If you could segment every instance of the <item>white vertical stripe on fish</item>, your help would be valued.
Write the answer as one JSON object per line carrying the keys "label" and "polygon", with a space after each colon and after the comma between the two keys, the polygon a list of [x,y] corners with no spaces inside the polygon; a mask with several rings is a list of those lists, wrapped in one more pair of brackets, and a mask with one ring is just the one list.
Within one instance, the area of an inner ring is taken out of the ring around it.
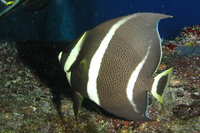
{"label": "white vertical stripe on fish", "polygon": [[67,74],[67,78],[70,85],[71,86],[72,86],[71,83],[71,72],[69,71],[68,73],[68,71],[77,58],[77,56],[78,56],[82,46],[85,38],[86,32],[85,32],[78,41],[74,48],[72,49],[66,61],[64,66],[64,70]]}
{"label": "white vertical stripe on fish", "polygon": [[109,43],[111,40],[117,29],[126,22],[130,19],[136,16],[137,15],[131,15],[122,19],[113,25],[102,41],[99,47],[92,58],[91,61],[90,65],[89,70],[88,78],[87,91],[89,98],[95,102],[96,104],[100,105],[99,96],[98,98],[97,89],[97,79],[100,68],[101,62],[106,50],[108,47]]}
{"label": "white vertical stripe on fish", "polygon": [[134,109],[135,112],[139,113],[138,109],[137,109],[136,105],[133,100],[133,90],[136,82],[141,70],[143,67],[146,60],[148,56],[150,51],[150,48],[151,44],[148,48],[147,54],[146,55],[141,62],[140,62],[131,75],[131,76],[128,83],[126,91],[127,95],[127,97],[129,100]]}

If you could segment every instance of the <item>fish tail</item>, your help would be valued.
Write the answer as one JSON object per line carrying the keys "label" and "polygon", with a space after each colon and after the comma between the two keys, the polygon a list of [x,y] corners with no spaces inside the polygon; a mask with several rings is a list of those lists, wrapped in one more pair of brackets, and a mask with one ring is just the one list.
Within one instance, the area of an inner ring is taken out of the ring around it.
{"label": "fish tail", "polygon": [[173,71],[173,67],[171,68],[170,68],[167,70],[166,70],[159,74],[155,77],[154,76],[154,81],[153,83],[151,92],[156,99],[162,103],[163,103],[164,96],[170,82],[171,76]]}

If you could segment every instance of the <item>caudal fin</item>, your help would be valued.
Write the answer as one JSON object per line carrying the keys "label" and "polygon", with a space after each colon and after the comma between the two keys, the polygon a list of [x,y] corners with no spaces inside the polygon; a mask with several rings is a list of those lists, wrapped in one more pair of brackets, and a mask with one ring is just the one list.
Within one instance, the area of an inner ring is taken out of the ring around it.
{"label": "caudal fin", "polygon": [[151,92],[156,99],[162,103],[163,103],[164,95],[168,87],[171,77],[173,71],[173,67],[159,74],[154,78],[154,82],[153,83]]}

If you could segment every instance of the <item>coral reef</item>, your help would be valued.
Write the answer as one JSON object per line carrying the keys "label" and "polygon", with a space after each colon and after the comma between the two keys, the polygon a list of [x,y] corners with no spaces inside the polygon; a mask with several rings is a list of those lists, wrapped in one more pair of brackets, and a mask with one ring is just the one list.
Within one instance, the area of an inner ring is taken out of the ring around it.
{"label": "coral reef", "polygon": [[182,45],[191,46],[200,46],[200,26],[198,23],[197,25],[186,27],[183,28],[181,33],[181,37],[176,37],[176,41],[180,41],[178,42],[182,44]]}
{"label": "coral reef", "polygon": [[41,132],[45,133],[54,132],[66,133],[75,132],[85,132],[89,133],[100,132],[112,133],[116,132],[123,133],[148,132],[167,132],[171,133],[176,132],[191,132],[196,133],[200,132],[200,66],[200,55],[182,55],[174,50],[164,50],[162,63],[159,68],[158,73],[173,66],[174,67],[174,71],[170,85],[164,99],[164,104],[159,103],[151,94],[150,99],[148,114],[154,121],[146,122],[140,123],[142,122],[127,121],[117,118],[101,109],[99,109],[102,114],[96,111],[94,103],[86,99],[83,103],[77,124],[74,117],[72,105],[72,91],[68,84],[64,73],[58,62],[57,55],[66,45],[61,43],[49,44],[34,43],[30,42],[22,43],[14,43],[2,42],[0,45],[0,101],[0,126],[1,132]]}

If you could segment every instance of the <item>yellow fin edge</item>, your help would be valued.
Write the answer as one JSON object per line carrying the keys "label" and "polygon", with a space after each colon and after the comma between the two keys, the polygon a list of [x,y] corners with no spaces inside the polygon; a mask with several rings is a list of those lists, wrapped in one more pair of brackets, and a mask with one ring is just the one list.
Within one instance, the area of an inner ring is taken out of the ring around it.
{"label": "yellow fin edge", "polygon": [[12,5],[16,2],[12,1],[8,1],[10,2],[6,2],[5,5],[8,6]]}
{"label": "yellow fin edge", "polygon": [[[173,67],[171,68],[170,68],[157,75],[154,79],[154,80],[151,91],[152,95],[160,102],[163,103],[164,96],[168,87],[168,86],[170,82],[171,76],[173,71]],[[161,91],[161,94],[158,94],[158,91]],[[162,78],[166,76],[167,76],[166,78]]]}

